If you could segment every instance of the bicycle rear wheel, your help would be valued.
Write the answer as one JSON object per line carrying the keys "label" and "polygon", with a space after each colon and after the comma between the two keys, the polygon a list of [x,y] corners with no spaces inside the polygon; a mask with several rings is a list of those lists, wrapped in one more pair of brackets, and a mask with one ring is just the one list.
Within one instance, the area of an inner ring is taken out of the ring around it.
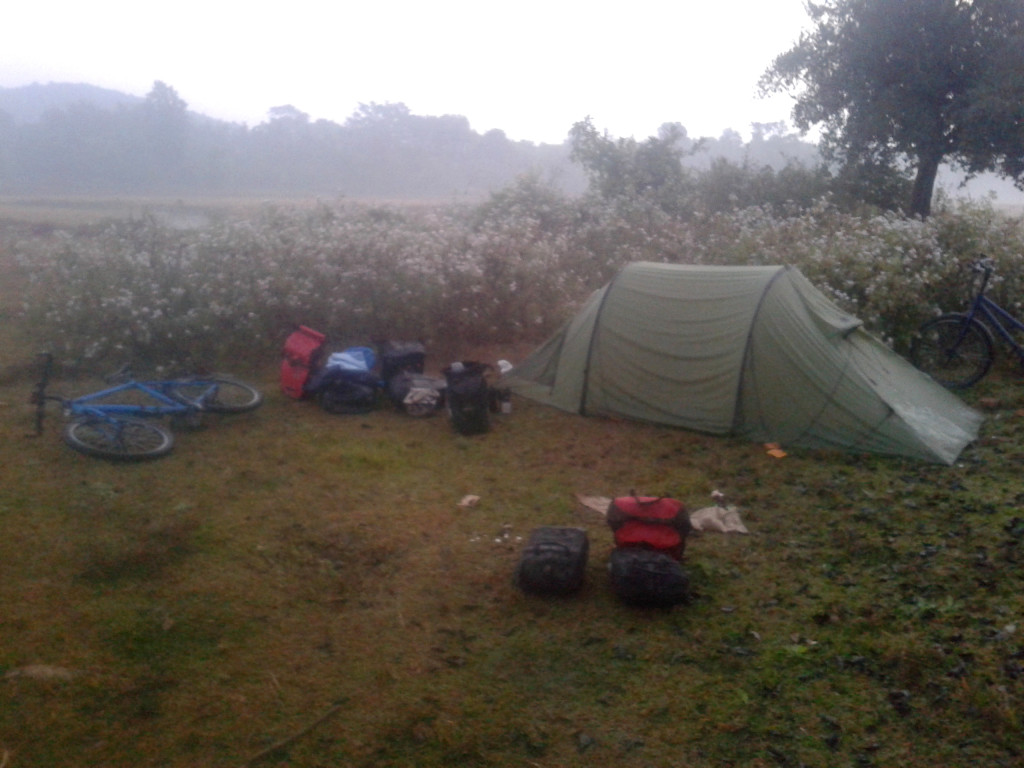
{"label": "bicycle rear wheel", "polygon": [[261,391],[245,383],[222,377],[213,377],[209,378],[198,378],[193,381],[185,380],[173,383],[173,395],[185,403],[200,405],[203,410],[214,413],[241,413],[254,410],[262,404],[263,398]]}
{"label": "bicycle rear wheel", "polygon": [[169,453],[173,446],[174,440],[172,433],[151,422],[130,419],[108,420],[93,418],[85,418],[68,423],[64,431],[64,439],[70,447],[88,456],[119,461],[136,461],[159,458]]}
{"label": "bicycle rear wheel", "polygon": [[960,314],[949,314],[938,317],[923,324],[914,338],[910,355],[912,363],[939,383],[949,388],[966,388],[972,386],[986,375],[992,366],[994,357],[994,346],[990,332],[983,325]]}

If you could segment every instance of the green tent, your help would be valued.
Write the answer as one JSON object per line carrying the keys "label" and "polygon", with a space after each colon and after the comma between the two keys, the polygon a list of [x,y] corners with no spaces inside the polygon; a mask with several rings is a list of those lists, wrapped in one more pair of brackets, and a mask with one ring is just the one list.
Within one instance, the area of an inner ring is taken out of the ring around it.
{"label": "green tent", "polygon": [[831,448],[895,455],[951,464],[966,444],[976,439],[982,417],[865,331],[859,320],[841,311],[795,268],[680,265],[641,262],[628,265],[608,285],[594,293],[574,318],[504,377],[503,384],[520,395],[569,411],[587,415],[612,415],[790,447]]}

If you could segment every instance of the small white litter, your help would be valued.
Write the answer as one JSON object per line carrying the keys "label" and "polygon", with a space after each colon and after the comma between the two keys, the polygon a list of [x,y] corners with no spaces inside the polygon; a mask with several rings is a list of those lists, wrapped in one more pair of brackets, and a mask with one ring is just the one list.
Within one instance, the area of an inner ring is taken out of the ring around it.
{"label": "small white litter", "polygon": [[582,505],[604,516],[611,502],[611,498],[599,496],[586,496],[577,494],[576,498]]}
{"label": "small white litter", "polygon": [[695,531],[713,531],[727,533],[734,533],[749,534],[748,530],[743,523],[736,507],[725,504],[725,495],[717,489],[710,494],[715,506],[702,508],[690,514],[690,521]]}
{"label": "small white litter", "polygon": [[56,680],[65,681],[73,679],[76,675],[74,671],[62,667],[40,664],[32,664],[21,667],[10,669],[3,675],[4,679],[24,678],[38,680]]}
{"label": "small white litter", "polygon": [[749,534],[748,530],[743,523],[737,509],[731,506],[727,507],[714,506],[702,508],[690,514],[690,521],[695,531],[713,531],[727,533],[734,533]]}

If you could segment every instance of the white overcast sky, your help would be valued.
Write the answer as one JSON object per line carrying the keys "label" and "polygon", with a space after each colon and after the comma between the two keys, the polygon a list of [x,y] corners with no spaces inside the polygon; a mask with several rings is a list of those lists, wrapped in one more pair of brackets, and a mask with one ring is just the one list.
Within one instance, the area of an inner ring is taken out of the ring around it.
{"label": "white overcast sky", "polygon": [[357,0],[268,2],[224,0],[53,0],[8,3],[0,21],[0,86],[9,87],[39,82],[83,82],[143,96],[157,79],[173,87],[192,109],[213,117],[255,125],[265,120],[270,107],[291,104],[314,118],[343,122],[363,103],[403,102],[416,115],[463,114],[478,133],[501,128],[511,139],[561,143],[574,122],[591,115],[597,128],[615,135],[647,138],[666,122],[681,122],[692,136],[718,136],[728,127],[747,135],[750,123],[788,120],[791,100],[785,96],[764,100],[757,98],[756,81],[775,56],[790,48],[807,22],[802,0],[634,0],[627,2],[528,0],[501,3],[484,0]]}

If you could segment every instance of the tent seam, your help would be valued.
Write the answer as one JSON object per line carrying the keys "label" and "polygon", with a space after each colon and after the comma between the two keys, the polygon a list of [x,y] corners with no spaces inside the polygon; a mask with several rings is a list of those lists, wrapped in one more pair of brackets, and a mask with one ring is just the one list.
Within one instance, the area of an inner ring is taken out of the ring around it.
{"label": "tent seam", "polygon": [[[852,364],[852,360],[846,356],[842,367],[817,412],[802,431],[794,438],[794,442],[800,441],[804,437],[816,426],[828,407],[839,404],[834,395],[842,382],[848,378],[847,372]],[[875,430],[892,416],[894,412],[891,406],[886,402],[888,413],[874,426]],[[853,445],[857,446],[863,445],[865,441],[863,436]],[[845,342],[847,337],[841,336],[840,341]]]}
{"label": "tent seam", "polygon": [[578,411],[579,415],[586,415],[587,396],[589,391],[589,385],[592,357],[597,337],[601,327],[600,323],[604,308],[609,295],[621,276],[630,265],[626,265],[618,272],[607,285],[595,314],[593,327],[588,344],[587,352],[584,364],[583,378]]}
{"label": "tent seam", "polygon": [[[730,433],[734,435],[738,433],[741,409],[742,395],[746,382],[745,374],[746,368],[746,363],[749,358],[752,346],[753,331],[756,326],[758,317],[763,306],[764,300],[776,281],[783,274],[787,273],[790,268],[789,265],[783,265],[772,277],[765,286],[760,295],[757,306],[751,317],[744,346],[736,392],[733,399],[734,410]],[[763,418],[759,417],[759,421],[763,424]],[[757,409],[760,415],[760,403]],[[755,375],[752,367],[751,374]]]}

